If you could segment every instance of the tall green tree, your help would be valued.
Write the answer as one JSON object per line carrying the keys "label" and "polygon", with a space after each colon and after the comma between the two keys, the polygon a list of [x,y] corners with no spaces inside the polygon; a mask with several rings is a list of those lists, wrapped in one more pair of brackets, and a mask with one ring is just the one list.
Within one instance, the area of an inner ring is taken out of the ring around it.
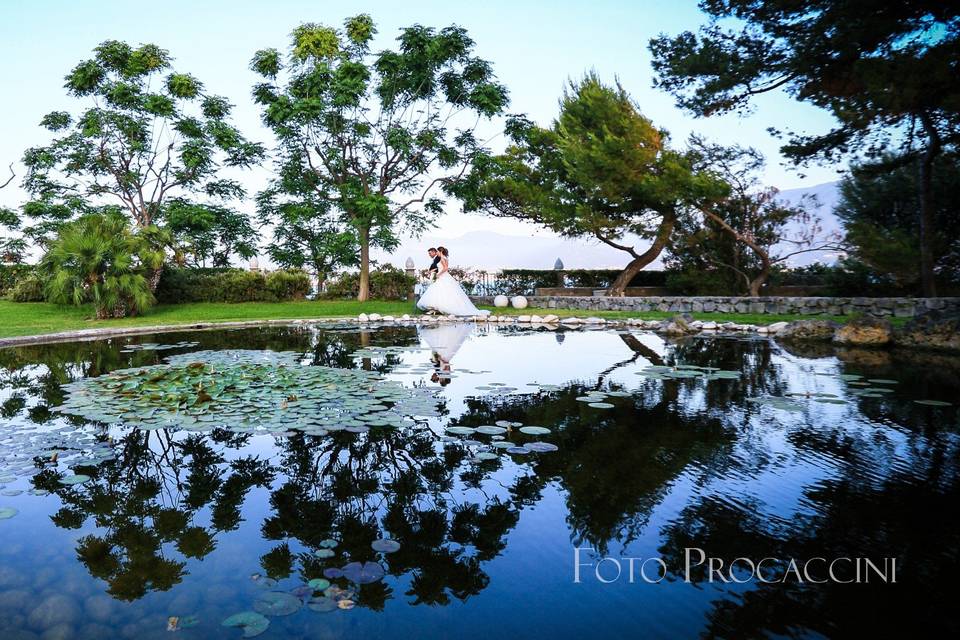
{"label": "tall green tree", "polygon": [[[920,279],[920,269],[915,259],[920,241],[918,210],[919,206],[918,173],[895,156],[878,161],[856,165],[840,184],[840,200],[835,211],[846,227],[846,244],[850,257],[866,265],[879,276],[891,278],[895,284],[908,290],[916,287]],[[943,154],[936,162],[931,189],[934,229],[932,252],[935,274],[939,282],[956,286],[960,281],[960,212],[957,204],[960,199],[960,158],[955,154]]]}
{"label": "tall green tree", "polygon": [[229,266],[231,256],[249,259],[256,255],[258,235],[248,216],[232,208],[214,204],[201,204],[181,198],[171,198],[163,208],[157,223],[170,233],[175,261],[181,265],[225,267]]}
{"label": "tall green tree", "polygon": [[[650,42],[657,85],[677,96],[679,105],[701,116],[748,109],[755,96],[781,89],[797,99],[827,110],[836,118],[837,126],[823,135],[791,134],[782,151],[797,162],[872,157],[900,146],[902,160],[918,170],[919,267],[924,295],[936,295],[934,271],[935,216],[932,201],[933,175],[937,156],[956,147],[960,130],[960,83],[956,82],[960,48],[960,4],[919,0],[882,3],[864,0],[701,0],[700,7],[711,19],[698,33],[684,32],[676,36],[661,35]],[[722,22],[733,18],[735,26],[727,29]]]}
{"label": "tall green tree", "polygon": [[[11,262],[16,263],[20,262],[27,247],[27,243],[22,235],[17,234],[21,226],[21,216],[14,210],[0,205],[0,229],[5,230],[0,238],[0,262]],[[9,168],[10,175],[4,182],[0,183],[0,190],[4,189],[15,179],[16,175],[11,164]]]}
{"label": "tall green tree", "polygon": [[166,206],[217,204],[207,212],[215,217],[234,212],[223,205],[246,195],[241,183],[222,174],[225,167],[248,167],[260,161],[265,153],[261,145],[247,140],[230,121],[231,104],[223,97],[205,93],[202,82],[190,74],[173,71],[171,54],[154,44],[145,44],[135,48],[126,43],[110,40],[95,47],[93,57],[78,64],[65,78],[67,93],[85,103],[85,108],[75,115],[65,111],[55,111],[44,116],[40,124],[54,135],[49,145],[27,149],[23,160],[28,170],[23,184],[39,202],[32,208],[38,215],[54,214],[92,204],[118,205],[136,227],[146,228],[163,220]]}
{"label": "tall green tree", "polygon": [[[595,74],[588,74],[583,80],[571,83],[560,100],[560,114],[550,127],[541,127],[520,116],[509,119],[507,130],[511,143],[504,153],[479,164],[459,193],[468,211],[482,211],[492,215],[518,218],[538,223],[566,237],[592,238],[626,253],[631,259],[609,289],[609,295],[621,295],[633,277],[658,257],[667,244],[681,210],[700,199],[723,194],[724,186],[710,176],[695,174],[689,157],[668,147],[666,132],[658,129],[641,112],[621,86],[605,86]],[[650,246],[642,251],[628,242],[631,235],[650,241]]]}
{"label": "tall green tree", "polygon": [[[290,53],[287,57],[274,48],[256,52],[250,67],[266,80],[254,88],[255,101],[263,107],[263,120],[278,137],[278,176],[272,188],[279,198],[313,207],[318,219],[332,215],[355,231],[360,253],[360,300],[369,299],[370,246],[394,247],[401,227],[414,234],[422,232],[443,208],[442,194],[454,191],[474,161],[487,153],[475,132],[478,123],[502,113],[508,102],[506,89],[496,81],[490,63],[473,55],[474,44],[463,28],[452,26],[437,30],[419,25],[401,29],[397,48],[371,53],[370,44],[376,32],[372,19],[365,14],[347,19],[342,30],[315,24],[303,24],[293,30]],[[330,207],[315,207],[317,199],[330,203]]]}

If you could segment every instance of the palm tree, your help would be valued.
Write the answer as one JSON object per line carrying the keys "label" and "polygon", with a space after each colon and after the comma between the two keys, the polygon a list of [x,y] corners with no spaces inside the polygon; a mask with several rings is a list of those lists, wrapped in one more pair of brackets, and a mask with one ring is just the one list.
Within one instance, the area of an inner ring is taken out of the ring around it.
{"label": "palm tree", "polygon": [[123,217],[112,213],[96,213],[83,216],[63,226],[41,261],[41,271],[47,279],[45,290],[48,300],[59,303],[79,305],[90,301],[94,303],[97,319],[139,314],[154,303],[154,299],[147,276],[159,270],[164,260],[164,232],[150,227],[134,232]]}

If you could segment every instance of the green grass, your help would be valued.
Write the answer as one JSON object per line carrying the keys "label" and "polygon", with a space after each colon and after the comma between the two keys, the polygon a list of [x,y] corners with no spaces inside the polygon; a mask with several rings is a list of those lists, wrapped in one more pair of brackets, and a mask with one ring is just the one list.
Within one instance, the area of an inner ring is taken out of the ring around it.
{"label": "green grass", "polygon": [[[354,317],[362,313],[378,313],[384,315],[416,314],[413,303],[397,301],[371,301],[364,303],[348,300],[331,300],[275,303],[193,303],[177,305],[158,305],[142,316],[113,320],[94,320],[91,306],[67,307],[44,303],[17,303],[0,300],[0,337],[24,336],[94,328],[189,324],[203,322],[303,319],[326,317]],[[647,320],[671,318],[676,313],[655,311],[651,312],[597,311],[557,309],[498,309],[483,307],[501,315],[542,315],[553,314],[563,317],[577,316],[581,318],[592,316],[608,319],[642,318]],[[693,313],[695,319],[763,325],[776,322],[825,317],[842,323],[849,317],[721,313]],[[893,319],[894,324],[902,323],[903,319]]]}

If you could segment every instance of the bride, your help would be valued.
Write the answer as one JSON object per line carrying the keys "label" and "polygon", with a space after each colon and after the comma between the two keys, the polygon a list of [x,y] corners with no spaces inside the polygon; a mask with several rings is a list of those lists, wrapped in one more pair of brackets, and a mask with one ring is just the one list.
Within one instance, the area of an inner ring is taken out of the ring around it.
{"label": "bride", "polygon": [[491,312],[478,310],[473,304],[460,285],[449,272],[449,251],[443,247],[437,247],[440,258],[437,275],[434,282],[430,285],[417,302],[417,307],[424,311],[431,310],[447,315],[462,316],[471,316],[486,315]]}

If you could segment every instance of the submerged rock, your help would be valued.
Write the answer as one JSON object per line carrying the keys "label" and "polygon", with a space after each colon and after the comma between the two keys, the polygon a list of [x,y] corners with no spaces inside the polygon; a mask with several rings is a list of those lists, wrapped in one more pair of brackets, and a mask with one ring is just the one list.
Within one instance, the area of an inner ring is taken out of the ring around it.
{"label": "submerged rock", "polygon": [[668,335],[686,335],[695,333],[699,330],[691,325],[692,317],[686,314],[679,314],[664,323],[660,328],[660,331]]}
{"label": "submerged rock", "polygon": [[894,333],[893,339],[896,345],[918,348],[960,352],[960,314],[948,314],[937,311],[931,311],[910,321],[900,329]]}
{"label": "submerged rock", "polygon": [[832,339],[836,330],[838,325],[834,322],[829,320],[798,320],[790,323],[776,334],[779,339],[799,341],[812,340],[814,341],[819,340],[828,341]]}
{"label": "submerged rock", "polygon": [[837,328],[833,336],[833,342],[840,344],[858,346],[885,346],[891,342],[893,330],[889,320],[867,316],[863,317],[856,318]]}

